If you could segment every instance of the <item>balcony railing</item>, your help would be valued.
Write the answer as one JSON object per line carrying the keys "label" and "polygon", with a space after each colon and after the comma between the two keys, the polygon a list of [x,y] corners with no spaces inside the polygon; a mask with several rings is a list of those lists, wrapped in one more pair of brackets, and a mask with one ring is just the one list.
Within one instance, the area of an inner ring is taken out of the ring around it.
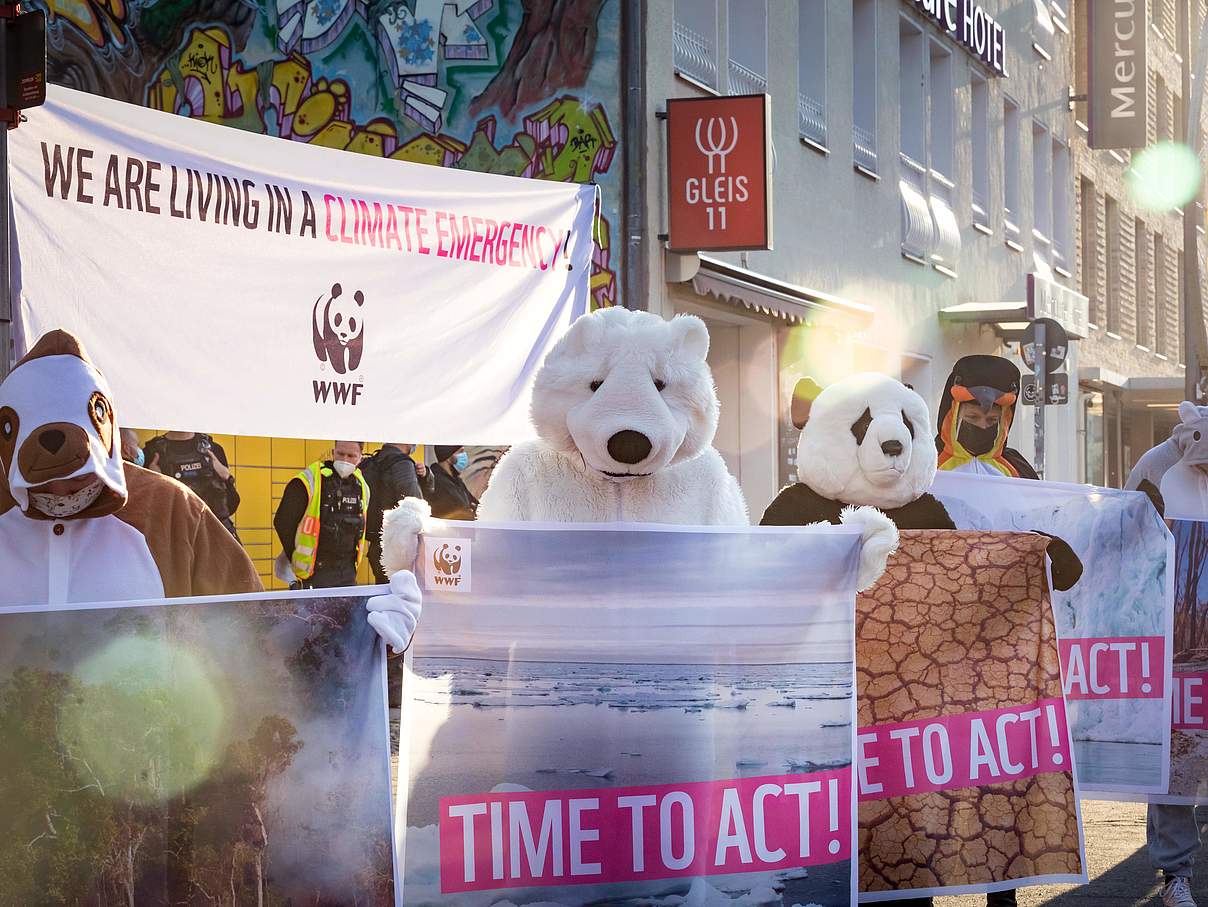
{"label": "balcony railing", "polygon": [[767,92],[767,78],[733,59],[729,59],[729,94],[734,95],[760,94]]}
{"label": "balcony railing", "polygon": [[926,169],[905,154],[900,154],[901,163],[899,185],[901,200],[902,254],[922,263],[928,262],[937,242],[937,231],[928,205],[926,182]]}
{"label": "balcony railing", "polygon": [[872,173],[877,173],[877,157],[874,133],[858,125],[853,125],[853,159],[855,164]]}
{"label": "balcony railing", "polygon": [[824,147],[827,141],[826,114],[823,104],[809,96],[798,93],[799,132],[801,136]]}
{"label": "balcony railing", "polygon": [[972,192],[972,206],[973,222],[981,225],[987,227],[989,226],[988,201],[982,191],[977,187],[973,187]]}
{"label": "balcony railing", "polygon": [[717,74],[716,49],[709,39],[676,20],[673,27],[673,54],[675,70],[709,87],[717,88]]}

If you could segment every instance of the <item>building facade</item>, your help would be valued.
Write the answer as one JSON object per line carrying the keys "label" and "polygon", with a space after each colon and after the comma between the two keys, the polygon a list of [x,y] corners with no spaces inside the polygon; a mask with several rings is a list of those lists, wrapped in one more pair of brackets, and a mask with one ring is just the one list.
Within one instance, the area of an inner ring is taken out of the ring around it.
{"label": "building facade", "polygon": [[[980,17],[970,40],[945,3],[926,0],[679,0],[649,5],[647,13],[647,114],[652,123],[668,97],[766,92],[771,96],[775,220],[774,250],[682,256],[664,252],[658,234],[665,231],[665,137],[652,130],[647,172],[649,305],[665,315],[688,311],[706,318],[714,341],[710,356],[722,400],[722,426],[716,443],[742,484],[756,519],[782,483],[794,479],[794,440],[788,405],[796,379],[808,375],[823,384],[856,370],[881,370],[912,384],[934,409],[955,359],[972,352],[1012,355],[1022,324],[1029,275],[1075,289],[1076,256],[1069,91],[1073,49],[1065,6],[1026,0],[986,0],[963,7]],[[1048,407],[1047,477],[1079,480],[1074,406]],[[1022,406],[1012,442],[1031,457],[1031,415]],[[1078,369],[1077,351],[1067,366]]]}
{"label": "building facade", "polygon": [[[1185,344],[1182,303],[1188,279],[1184,262],[1184,225],[1181,211],[1148,211],[1133,199],[1127,180],[1134,152],[1091,149],[1088,145],[1088,114],[1085,100],[1074,104],[1073,150],[1077,272],[1079,290],[1089,298],[1090,332],[1082,347],[1080,434],[1084,468],[1080,479],[1089,483],[1119,487],[1141,454],[1167,437],[1177,420],[1175,409],[1184,396]],[[1205,13],[1204,0],[1137,0],[1147,19],[1146,79],[1147,95],[1146,144],[1186,142],[1186,100],[1183,96],[1184,68],[1195,66],[1194,52]],[[1088,0],[1076,0],[1070,21],[1075,56],[1071,78],[1077,97],[1087,94]],[[1196,217],[1200,247],[1204,231],[1202,206]],[[1196,251],[1200,262],[1204,260],[1202,247]]]}

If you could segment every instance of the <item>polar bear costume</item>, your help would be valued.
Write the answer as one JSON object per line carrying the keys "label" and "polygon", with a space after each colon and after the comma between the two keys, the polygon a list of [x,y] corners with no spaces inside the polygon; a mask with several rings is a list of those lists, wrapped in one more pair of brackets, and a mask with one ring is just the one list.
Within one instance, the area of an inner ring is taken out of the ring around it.
{"label": "polar bear costume", "polygon": [[1203,520],[1208,512],[1208,407],[1197,406],[1189,401],[1183,401],[1178,408],[1180,422],[1174,429],[1170,438],[1145,453],[1130,473],[1125,488],[1144,491],[1154,498],[1153,490],[1158,489],[1166,518]]}
{"label": "polar bear costume", "polygon": [[[539,438],[513,446],[495,468],[476,514],[483,521],[609,522],[613,521],[734,526],[749,525],[747,507],[739,486],[712,445],[720,407],[706,358],[710,340],[703,320],[684,314],[667,321],[650,313],[610,307],[579,318],[548,355],[535,380],[530,415]],[[421,506],[406,501],[385,516],[383,536],[383,564],[389,572],[411,566],[424,516]],[[896,531],[889,520],[869,507],[847,513],[842,522],[861,526],[866,541],[859,578],[861,586],[871,585],[883,572],[888,552],[896,542]],[[872,537],[883,540],[892,535],[889,547],[867,544]]]}

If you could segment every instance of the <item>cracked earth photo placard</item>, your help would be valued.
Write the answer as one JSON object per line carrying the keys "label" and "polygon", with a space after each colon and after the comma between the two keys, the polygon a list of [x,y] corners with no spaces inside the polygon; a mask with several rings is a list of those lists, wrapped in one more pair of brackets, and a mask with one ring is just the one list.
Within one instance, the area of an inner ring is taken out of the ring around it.
{"label": "cracked earth photo placard", "polygon": [[891,900],[906,896],[1001,890],[1024,884],[1085,881],[1080,824],[1067,721],[1062,694],[1057,638],[1049,602],[1043,536],[1023,533],[902,531],[900,547],[883,578],[857,600],[858,763],[861,900]]}

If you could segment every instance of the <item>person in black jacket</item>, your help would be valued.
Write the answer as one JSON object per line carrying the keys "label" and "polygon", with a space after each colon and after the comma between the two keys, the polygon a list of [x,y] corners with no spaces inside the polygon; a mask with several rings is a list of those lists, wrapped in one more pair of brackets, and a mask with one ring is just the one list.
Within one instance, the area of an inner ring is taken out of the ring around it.
{"label": "person in black jacket", "polygon": [[368,553],[373,574],[377,583],[388,583],[388,577],[381,565],[381,531],[384,511],[392,509],[405,497],[424,498],[420,482],[428,479],[428,471],[424,463],[416,463],[410,456],[416,446],[412,443],[387,442],[372,456],[361,461],[360,468],[371,491],[367,525]]}
{"label": "person in black jacket", "polygon": [[225,451],[207,434],[181,431],[169,431],[153,438],[143,447],[147,468],[180,481],[201,498],[224,526],[238,539],[232,517],[241,502]]}
{"label": "person in black jacket", "polygon": [[434,446],[436,461],[431,470],[431,487],[425,490],[425,496],[431,507],[434,518],[474,520],[479,501],[470,492],[460,477],[460,471],[466,467],[468,458],[463,446],[459,445]]}

